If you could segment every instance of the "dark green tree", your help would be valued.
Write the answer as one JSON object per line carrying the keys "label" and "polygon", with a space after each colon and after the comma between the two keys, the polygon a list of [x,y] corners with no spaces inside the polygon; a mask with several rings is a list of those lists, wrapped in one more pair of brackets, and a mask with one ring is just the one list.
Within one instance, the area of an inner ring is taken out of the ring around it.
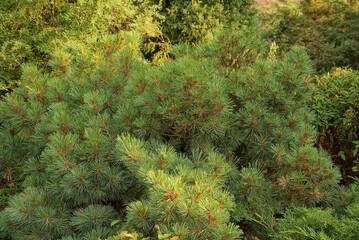
{"label": "dark green tree", "polygon": [[358,69],[359,51],[359,37],[359,6],[358,1],[346,0],[301,0],[299,4],[279,7],[269,18],[264,20],[267,33],[270,39],[277,42],[284,52],[288,51],[294,45],[298,45],[305,46],[310,56],[314,63],[315,69],[320,74],[330,71],[334,67],[343,67],[348,66],[354,69]]}
{"label": "dark green tree", "polygon": [[183,43],[195,44],[204,41],[209,37],[213,35],[215,31],[225,28],[225,29],[238,30],[240,27],[252,25],[254,21],[255,10],[250,6],[255,2],[252,0],[174,0],[150,0],[152,2],[160,7],[159,11],[165,17],[162,23],[164,36],[167,36],[172,44]]}

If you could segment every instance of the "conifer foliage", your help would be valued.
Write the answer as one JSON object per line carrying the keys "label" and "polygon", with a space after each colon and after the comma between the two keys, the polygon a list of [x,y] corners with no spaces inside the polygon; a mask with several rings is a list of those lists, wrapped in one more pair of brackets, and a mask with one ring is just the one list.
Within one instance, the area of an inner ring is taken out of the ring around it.
{"label": "conifer foliage", "polygon": [[[55,53],[51,61],[52,75],[41,74],[35,67],[28,65],[23,76],[26,85],[7,95],[1,103],[1,134],[6,140],[0,155],[0,162],[7,167],[21,166],[25,178],[22,193],[13,197],[0,215],[0,233],[2,238],[17,239],[88,239],[106,238],[120,229],[141,234],[146,237],[155,237],[161,232],[179,239],[237,239],[241,237],[240,223],[255,229],[262,225],[261,233],[276,231],[276,216],[284,213],[291,203],[305,207],[330,204],[339,176],[326,154],[313,147],[315,132],[311,126],[311,115],[303,103],[304,98],[310,96],[309,86],[311,69],[308,57],[302,48],[295,48],[279,61],[267,60],[255,29],[244,29],[240,32],[221,32],[211,43],[192,48],[186,45],[177,46],[173,51],[174,60],[157,66],[150,66],[140,55],[140,36],[134,32],[123,32],[115,36],[88,40],[86,44],[71,42]],[[117,218],[120,224],[111,227],[111,222]]]}
{"label": "conifer foliage", "polygon": [[[11,132],[13,137],[20,138],[24,144],[34,151],[27,151],[27,148],[19,149],[27,160],[23,170],[26,177],[24,184],[25,192],[11,200],[3,215],[5,223],[1,225],[3,232],[15,239],[56,239],[74,234],[89,239],[105,236],[110,233],[106,228],[119,215],[115,210],[116,204],[126,200],[122,197],[131,184],[130,175],[123,171],[114,156],[112,150],[118,133],[113,129],[114,124],[112,114],[123,99],[120,98],[121,84],[125,84],[129,70],[134,68],[138,44],[138,34],[127,34],[127,36],[108,38],[99,43],[95,38],[86,45],[76,43],[70,44],[56,54],[51,63],[56,76],[40,75],[34,67],[28,66],[23,78],[29,82],[23,88],[19,88],[2,103],[2,114],[3,131]],[[11,163],[22,159],[11,158]]]}
{"label": "conifer foliage", "polygon": [[233,170],[233,165],[228,164],[223,156],[213,152],[203,153],[197,151],[192,153],[192,159],[188,159],[175,153],[174,149],[156,144],[160,146],[155,149],[147,150],[144,142],[132,138],[128,136],[123,136],[118,139],[117,150],[126,167],[142,182],[141,186],[147,188],[145,200],[132,202],[129,206],[125,229],[133,229],[148,236],[156,225],[159,231],[175,236],[181,239],[238,239],[240,235],[239,227],[228,223],[230,219],[230,210],[234,210],[234,197],[227,192],[222,190],[229,172]]}

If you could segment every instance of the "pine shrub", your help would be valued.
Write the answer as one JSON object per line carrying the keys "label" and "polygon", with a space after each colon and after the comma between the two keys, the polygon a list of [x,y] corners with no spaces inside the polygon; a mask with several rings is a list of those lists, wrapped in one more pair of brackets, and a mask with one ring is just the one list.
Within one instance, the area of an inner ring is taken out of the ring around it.
{"label": "pine shrub", "polygon": [[[239,32],[222,31],[209,43],[193,48],[187,45],[179,45],[171,52],[174,60],[153,67],[140,56],[140,35],[135,32],[125,32],[109,37],[89,39],[86,43],[72,42],[60,48],[49,62],[53,74],[42,74],[34,66],[26,65],[23,78],[27,83],[6,96],[1,103],[1,134],[12,147],[0,152],[0,162],[8,168],[19,166],[24,177],[23,192],[10,199],[7,206],[0,214],[0,232],[3,238],[18,239],[93,239],[110,237],[117,230],[136,232],[145,237],[157,237],[160,233],[180,239],[238,239],[241,235],[240,225],[249,235],[275,233],[276,219],[294,204],[301,207],[330,206],[337,195],[336,188],[340,175],[325,152],[313,147],[316,132],[311,124],[313,117],[304,103],[305,98],[310,97],[311,69],[309,58],[303,48],[295,47],[281,60],[267,60],[257,29],[244,29]],[[111,227],[111,222],[116,220],[120,223]]]}
{"label": "pine shrub", "polygon": [[239,239],[240,233],[237,226],[228,223],[230,219],[230,210],[234,210],[234,197],[222,189],[228,175],[234,166],[227,163],[225,157],[210,151],[206,154],[198,151],[192,153],[192,159],[188,159],[175,153],[174,149],[154,142],[150,145],[161,146],[149,151],[145,149],[145,142],[139,141],[128,136],[122,136],[118,141],[117,150],[124,164],[142,184],[136,186],[139,192],[143,188],[142,192],[146,194],[146,199],[139,201],[132,202],[127,210],[127,218],[124,229],[133,229],[148,236],[156,225],[158,231],[176,236],[180,239]]}

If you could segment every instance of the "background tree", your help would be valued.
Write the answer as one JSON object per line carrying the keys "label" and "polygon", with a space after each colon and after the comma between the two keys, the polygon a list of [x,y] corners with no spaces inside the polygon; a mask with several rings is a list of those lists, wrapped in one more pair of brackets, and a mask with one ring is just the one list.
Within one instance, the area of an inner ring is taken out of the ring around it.
{"label": "background tree", "polygon": [[354,69],[358,69],[358,56],[359,14],[359,6],[357,1],[345,0],[332,0],[328,1],[316,0],[302,0],[299,5],[283,5],[276,10],[273,15],[266,19],[271,23],[265,25],[268,36],[271,41],[276,41],[285,53],[293,45],[301,45],[306,47],[310,56],[314,63],[316,71],[321,74],[329,71],[334,67],[341,67],[348,66]]}
{"label": "background tree", "polygon": [[[35,63],[41,70],[48,71],[52,70],[48,67],[48,61],[51,54],[59,43],[72,39],[78,39],[83,40],[91,36],[99,37],[124,31],[135,29],[141,33],[141,38],[146,39],[142,48],[144,53],[153,52],[151,58],[155,61],[165,57],[164,53],[168,45],[164,43],[158,20],[162,18],[158,13],[156,5],[151,5],[144,1],[122,0],[107,0],[77,1],[59,0],[55,1],[41,0],[5,0],[0,2],[0,18],[4,20],[0,24],[0,91],[3,93],[22,83],[21,80],[21,64],[26,63]],[[162,49],[162,52],[157,49]]]}
{"label": "background tree", "polygon": [[164,17],[162,24],[163,28],[163,32],[169,39],[172,44],[183,43],[187,43],[194,44],[205,41],[206,37],[210,36],[217,30],[225,28],[236,30],[243,26],[248,26],[253,24],[255,11],[251,6],[254,2],[254,0],[203,0],[177,0],[173,1],[169,0],[150,0],[155,4],[160,6],[160,12]]}

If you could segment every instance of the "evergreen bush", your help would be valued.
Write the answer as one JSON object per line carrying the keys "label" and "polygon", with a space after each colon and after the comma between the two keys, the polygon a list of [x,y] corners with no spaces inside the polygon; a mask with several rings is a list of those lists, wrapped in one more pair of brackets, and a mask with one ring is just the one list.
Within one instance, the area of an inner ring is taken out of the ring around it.
{"label": "evergreen bush", "polygon": [[[180,239],[238,239],[241,235],[240,225],[248,235],[268,235],[276,230],[276,219],[294,204],[301,207],[330,206],[335,204],[336,190],[340,175],[325,152],[313,147],[316,132],[311,124],[313,117],[304,103],[306,98],[310,97],[311,67],[309,58],[303,48],[295,47],[281,60],[266,59],[264,45],[259,39],[256,29],[243,29],[239,32],[224,31],[209,43],[194,48],[182,44],[172,50],[175,60],[153,67],[140,56],[141,36],[135,32],[124,32],[99,39],[95,37],[84,43],[74,41],[60,48],[50,60],[51,74],[42,74],[34,66],[26,65],[22,79],[26,84],[5,97],[0,106],[1,135],[8,140],[0,152],[0,161],[6,168],[21,167],[24,178],[23,192],[11,198],[7,206],[0,214],[0,237],[7,239],[93,239],[110,237],[119,229],[138,233],[146,237],[156,237],[162,234]],[[113,220],[119,220],[119,225],[111,226]]]}

